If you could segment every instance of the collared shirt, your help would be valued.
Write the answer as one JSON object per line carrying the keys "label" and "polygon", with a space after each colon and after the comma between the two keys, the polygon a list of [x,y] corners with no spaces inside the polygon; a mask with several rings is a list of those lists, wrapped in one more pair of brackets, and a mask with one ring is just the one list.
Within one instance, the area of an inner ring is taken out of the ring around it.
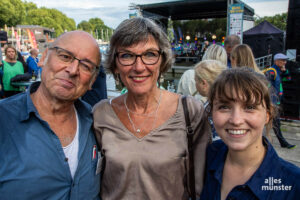
{"label": "collared shirt", "polygon": [[[299,199],[300,189],[300,168],[284,160],[279,157],[270,143],[264,137],[265,144],[267,151],[264,159],[260,166],[252,176],[245,184],[236,186],[230,191],[226,199],[229,200],[252,200],[256,199],[263,200],[292,200]],[[219,140],[211,144],[207,149],[207,160],[205,184],[201,195],[201,199],[208,200],[217,200],[221,199],[221,187],[224,164],[226,159],[228,148],[223,141]]]}
{"label": "collared shirt", "polygon": [[66,200],[99,199],[98,196],[100,188],[100,174],[96,175],[97,157],[97,148],[95,139],[92,130],[92,121],[91,108],[85,103],[79,100],[75,102],[75,107],[78,113],[79,121],[79,141],[78,166],[73,180],[72,178],[68,163],[59,139],[49,126],[49,124],[41,118],[31,99],[30,94],[36,91],[40,83],[34,83],[26,93],[22,93],[0,101],[0,114],[1,112],[0,124],[0,200],[13,200],[41,199]]}

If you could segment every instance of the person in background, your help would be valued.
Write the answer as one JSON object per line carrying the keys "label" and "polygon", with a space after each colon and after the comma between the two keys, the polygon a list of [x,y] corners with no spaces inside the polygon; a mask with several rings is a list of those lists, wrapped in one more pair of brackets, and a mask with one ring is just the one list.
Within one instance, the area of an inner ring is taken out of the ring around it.
{"label": "person in background", "polygon": [[17,51],[17,56],[18,54],[17,59],[18,62],[19,60],[22,64],[24,69],[24,73],[27,73],[28,71],[28,67],[25,61],[23,56],[22,55],[20,51]]}
{"label": "person in background", "polygon": [[211,200],[238,199],[248,200],[252,199],[271,200],[293,200],[298,199],[300,191],[300,168],[286,161],[279,157],[271,144],[263,134],[266,127],[267,136],[276,113],[275,108],[272,102],[267,79],[261,74],[256,72],[249,68],[232,68],[224,71],[216,80],[212,86],[210,91],[208,100],[211,114],[215,128],[222,140],[217,140],[210,145],[207,150],[206,174],[204,186],[200,199]]}
{"label": "person in background", "polygon": [[246,44],[241,44],[236,46],[232,49],[232,51],[230,57],[232,67],[244,67],[246,66],[253,69],[255,71],[259,73],[263,74],[257,66],[253,53],[250,47]]}
{"label": "person in background", "polygon": [[241,40],[239,36],[235,35],[230,35],[226,37],[224,42],[224,46],[227,54],[227,64],[228,68],[231,68],[231,59],[230,61],[231,53],[232,49],[237,45],[241,44]]}
{"label": "person in background", "polygon": [[103,67],[101,64],[99,73],[96,79],[93,85],[92,84],[92,89],[87,91],[81,98],[83,100],[91,105],[92,107],[97,103],[103,99],[107,99],[107,92],[106,75]]}
{"label": "person in background", "polygon": [[37,75],[41,73],[42,68],[38,66],[39,61],[38,56],[38,50],[34,48],[32,48],[29,53],[30,53],[30,55],[27,59],[26,62],[28,66],[28,72],[33,75],[37,76],[39,76]]}
{"label": "person in background", "polygon": [[215,60],[219,61],[224,65],[226,66],[227,64],[227,54],[223,47],[219,45],[215,44],[211,45],[210,45],[202,58],[202,61],[207,60]]}
{"label": "person in background", "polygon": [[[187,140],[187,131],[181,96],[159,88],[157,84],[161,75],[168,70],[172,62],[172,55],[170,44],[164,31],[151,19],[139,17],[125,20],[118,26],[112,35],[105,65],[115,77],[121,81],[129,89],[127,93],[110,100],[103,100],[94,106],[93,110],[95,134],[105,160],[105,164],[101,182],[101,200],[138,199],[179,199],[186,200],[189,196],[189,187],[187,183],[188,174],[189,154]],[[210,128],[205,115],[203,104],[191,97],[186,98],[192,127],[194,131],[193,144],[195,175],[195,182],[196,196],[199,198],[203,185],[205,150],[210,141]]]}
{"label": "person in background", "polygon": [[17,61],[17,51],[15,47],[8,45],[5,49],[5,60],[2,61],[2,65],[0,67],[0,74],[2,74],[3,92],[5,97],[9,97],[19,93],[22,91],[21,88],[17,87],[13,87],[10,83],[10,80],[17,75],[22,74],[24,74],[24,70],[23,66],[21,62]]}
{"label": "person in background", "polygon": [[46,199],[75,200],[80,199],[99,199],[101,161],[92,128],[91,106],[79,99],[92,85],[99,71],[100,61],[100,54],[97,42],[90,34],[82,31],[72,31],[61,35],[45,50],[41,59],[42,69],[41,81],[33,82],[26,92],[0,101],[0,125],[1,129],[0,134],[0,188],[1,200]]}
{"label": "person in background", "polygon": [[[206,97],[203,97],[197,90],[195,86],[196,84],[194,79],[195,75],[194,68],[188,70],[184,72],[179,81],[178,86],[177,93],[184,95],[189,95],[193,96],[198,100],[203,101],[201,102],[206,102]],[[227,61],[227,56],[226,52],[223,47],[219,45],[213,44],[208,47],[205,53],[202,58],[202,62],[204,60],[217,60],[224,64],[226,67]]]}
{"label": "person in background", "polygon": [[[266,75],[272,86],[274,90],[273,94],[274,94],[272,99],[274,104],[280,107],[281,102],[283,94],[282,80],[283,81],[290,81],[291,77],[289,72],[285,67],[288,57],[281,53],[279,53],[274,56],[274,65],[271,67],[264,70]],[[274,120],[273,121],[273,130],[279,141],[282,148],[294,149],[297,146],[292,144],[288,143],[282,134],[282,132],[280,128],[281,125],[280,120],[280,112],[278,112],[278,114]]]}
{"label": "person in background", "polygon": [[[225,65],[219,61],[215,60],[203,60],[195,66],[195,77],[194,77],[196,85],[197,90],[203,97],[207,98],[210,88],[213,83],[220,73],[226,69],[226,65]],[[211,126],[213,141],[219,139],[220,139],[216,132],[211,118],[209,118],[209,121]],[[207,100],[204,102],[204,106],[206,109],[208,104]]]}

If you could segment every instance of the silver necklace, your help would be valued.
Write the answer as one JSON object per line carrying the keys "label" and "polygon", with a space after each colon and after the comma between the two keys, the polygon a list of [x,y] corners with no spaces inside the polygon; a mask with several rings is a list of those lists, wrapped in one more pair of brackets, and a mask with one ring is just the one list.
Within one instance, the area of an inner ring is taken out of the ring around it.
{"label": "silver necklace", "polygon": [[152,131],[155,125],[157,117],[157,111],[158,111],[161,100],[162,94],[161,89],[160,92],[160,96],[159,98],[157,107],[155,111],[148,114],[140,114],[129,110],[129,109],[127,105],[127,95],[124,99],[124,103],[127,113],[128,118],[134,131],[138,134],[142,133],[140,128],[136,128],[135,123],[134,125],[133,121],[130,116],[130,112],[134,114],[145,116],[152,116],[154,112],[154,119],[151,130]]}

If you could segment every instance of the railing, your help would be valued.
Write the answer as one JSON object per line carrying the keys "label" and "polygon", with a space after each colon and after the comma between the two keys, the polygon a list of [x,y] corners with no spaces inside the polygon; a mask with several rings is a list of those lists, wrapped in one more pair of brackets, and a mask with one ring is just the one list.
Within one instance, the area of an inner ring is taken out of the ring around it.
{"label": "railing", "polygon": [[257,65],[260,70],[265,69],[263,68],[270,67],[272,64],[272,54],[271,54],[261,57],[255,59]]}

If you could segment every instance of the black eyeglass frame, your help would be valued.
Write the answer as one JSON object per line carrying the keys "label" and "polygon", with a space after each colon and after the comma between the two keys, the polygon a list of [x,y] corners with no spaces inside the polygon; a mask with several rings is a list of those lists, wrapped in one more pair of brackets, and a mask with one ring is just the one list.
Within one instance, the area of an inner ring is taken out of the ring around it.
{"label": "black eyeglass frame", "polygon": [[[131,64],[125,64],[127,65],[122,64],[122,62],[120,60],[118,55],[121,53],[126,53],[124,52],[117,52],[115,53],[115,57],[117,57],[119,63],[124,66],[128,66],[133,65],[135,64],[138,57],[140,57],[142,62],[144,63],[142,64],[149,65],[154,65],[158,62],[160,57],[164,52],[161,50],[152,50],[150,51],[154,51],[158,52],[159,55],[157,61],[155,63],[151,64],[149,64],[145,63],[142,57],[145,53],[148,53],[146,52],[142,53],[144,54],[137,54],[130,52],[126,52],[129,53],[135,56],[134,62]],[[149,50],[148,52],[150,52]]]}
{"label": "black eyeglass frame", "polygon": [[99,66],[95,64],[91,61],[86,59],[80,59],[74,56],[73,53],[67,50],[57,46],[52,47],[49,48],[50,50],[55,49],[56,51],[58,50],[62,50],[68,53],[71,57],[72,58],[70,62],[71,64],[74,60],[78,60],[79,63],[83,64],[85,64],[81,62],[87,62],[91,64],[94,68],[92,69],[91,73],[94,73],[95,71],[100,69],[100,66]]}

